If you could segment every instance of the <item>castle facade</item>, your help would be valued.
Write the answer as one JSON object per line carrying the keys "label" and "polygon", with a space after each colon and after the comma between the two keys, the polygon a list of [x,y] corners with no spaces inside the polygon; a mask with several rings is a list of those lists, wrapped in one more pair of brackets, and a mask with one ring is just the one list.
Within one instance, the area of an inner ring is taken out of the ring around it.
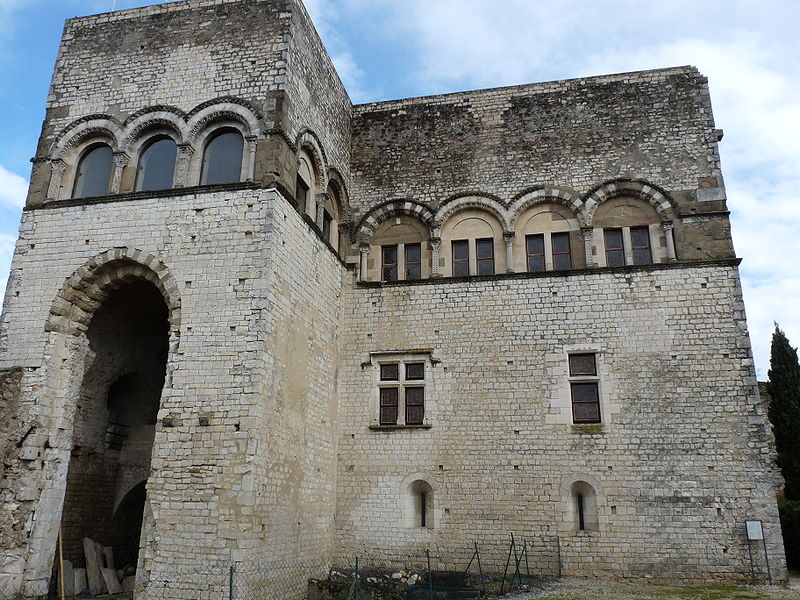
{"label": "castle facade", "polygon": [[[274,598],[302,598],[307,580],[360,556],[367,565],[399,568],[418,563],[425,550],[460,561],[478,541],[489,567],[501,570],[510,531],[529,542],[532,565],[543,575],[559,571],[572,576],[658,581],[737,582],[785,579],[770,428],[758,393],[725,194],[707,80],[690,66],[359,105],[353,105],[299,0],[188,0],[67,21],[57,61],[0,322],[0,436],[5,464],[0,494],[0,591],[8,597],[33,598],[48,593],[60,531],[63,557],[80,566],[85,536],[113,547],[117,566],[136,566],[137,597],[196,597],[196,566],[265,564],[263,585]],[[748,540],[744,522],[761,521],[766,542]]]}

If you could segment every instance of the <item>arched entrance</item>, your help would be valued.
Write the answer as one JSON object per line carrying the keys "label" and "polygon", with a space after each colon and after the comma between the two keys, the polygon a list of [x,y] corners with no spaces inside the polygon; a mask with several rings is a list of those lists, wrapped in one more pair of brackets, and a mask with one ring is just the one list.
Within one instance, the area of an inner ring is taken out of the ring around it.
{"label": "arched entrance", "polygon": [[135,269],[124,277],[107,285],[88,321],[85,334],[87,348],[82,361],[82,377],[75,410],[73,435],[61,524],[63,535],[64,557],[78,567],[85,565],[82,541],[85,536],[113,550],[115,568],[130,571],[136,569],[147,478],[149,474],[157,414],[165,378],[169,341],[169,308],[160,289],[146,278],[138,275]]}

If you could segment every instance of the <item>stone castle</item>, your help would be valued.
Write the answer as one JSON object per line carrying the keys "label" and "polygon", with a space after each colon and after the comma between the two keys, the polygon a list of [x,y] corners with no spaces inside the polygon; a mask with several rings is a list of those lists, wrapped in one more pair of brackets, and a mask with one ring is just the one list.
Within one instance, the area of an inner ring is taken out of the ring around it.
{"label": "stone castle", "polygon": [[[361,555],[364,564],[399,568],[425,555],[460,557],[477,541],[490,568],[502,562],[509,531],[531,540],[531,559],[540,573],[551,574],[556,542],[562,572],[572,576],[659,581],[781,581],[786,575],[776,504],[771,435],[756,382],[725,195],[707,81],[692,67],[602,76],[353,106],[300,0],[190,0],[68,20],[58,56],[0,322],[0,437],[4,460],[0,499],[0,591],[8,597],[33,598],[48,593],[61,530],[64,558],[82,565],[82,537],[112,545],[117,565],[136,564],[137,597],[158,597],[164,585],[187,599],[197,592],[196,566],[265,564],[263,584],[274,598],[303,598],[306,580]],[[765,542],[747,540],[745,520],[762,520]]]}

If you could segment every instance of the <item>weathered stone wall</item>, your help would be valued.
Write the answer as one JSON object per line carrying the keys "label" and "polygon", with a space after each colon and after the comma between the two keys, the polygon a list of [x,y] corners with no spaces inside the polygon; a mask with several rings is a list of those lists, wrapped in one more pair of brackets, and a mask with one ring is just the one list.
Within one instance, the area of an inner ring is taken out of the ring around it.
{"label": "weathered stone wall", "polygon": [[665,189],[675,200],[683,218],[674,225],[679,259],[729,258],[733,256],[717,147],[719,135],[714,126],[706,80],[691,66],[661,70],[568,80],[354,106],[351,203],[356,223],[372,206],[399,197],[423,202],[435,210],[447,200],[460,195],[487,194],[505,205],[534,188],[550,186],[571,191],[580,198],[597,186],[612,179],[641,179]]}
{"label": "weathered stone wall", "polygon": [[[774,573],[784,573],[781,540],[770,469],[769,428],[756,385],[736,267],[732,262],[692,266],[644,268],[560,276],[514,276],[481,280],[357,287],[354,291],[342,360],[337,515],[338,565],[366,550],[376,565],[398,566],[424,560],[424,548],[434,548],[434,555],[467,560],[475,539],[483,547],[485,565],[502,571],[510,531],[534,542],[536,569],[555,574],[556,535],[561,537],[563,570],[569,575],[699,582],[705,580],[744,581],[750,578],[744,519],[764,520]],[[377,429],[377,381],[369,354],[412,349],[429,352],[433,362],[425,382],[427,428]],[[572,426],[567,366],[568,352],[597,352],[603,422],[600,426]],[[404,486],[410,476],[428,481],[434,489],[434,528],[409,527],[403,516]],[[569,487],[573,479],[594,483],[598,497],[599,532],[576,531]]]}
{"label": "weathered stone wall", "polygon": [[[175,572],[188,573],[200,563],[217,564],[274,560],[278,539],[285,567],[294,569],[281,582],[301,581],[295,591],[326,562],[332,538],[336,412],[335,377],[343,266],[308,223],[276,192],[235,190],[131,202],[117,202],[27,211],[22,225],[27,237],[14,258],[14,269],[23,274],[15,280],[3,316],[15,343],[4,346],[5,361],[32,363],[45,378],[22,398],[16,410],[19,423],[37,419],[42,447],[53,447],[58,459],[41,462],[9,491],[9,504],[29,488],[42,503],[44,489],[53,502],[46,509],[36,552],[43,557],[26,575],[25,594],[33,594],[46,583],[61,511],[85,352],[70,348],[72,336],[44,330],[50,307],[69,275],[109,248],[111,257],[139,258],[170,277],[171,303],[179,302],[180,322],[173,321],[167,374],[156,431],[148,498],[153,522],[142,567],[154,579],[168,578],[176,586],[186,585]],[[66,394],[58,388],[57,381],[75,382]],[[31,522],[25,522],[23,536],[32,535]],[[294,370],[305,363],[308,371]],[[308,276],[295,276],[304,268]]]}

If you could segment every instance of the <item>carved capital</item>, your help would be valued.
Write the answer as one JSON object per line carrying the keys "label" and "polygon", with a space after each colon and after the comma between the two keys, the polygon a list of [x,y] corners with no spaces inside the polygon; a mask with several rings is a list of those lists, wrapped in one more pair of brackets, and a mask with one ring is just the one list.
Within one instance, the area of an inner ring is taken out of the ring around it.
{"label": "carved capital", "polygon": [[590,241],[592,241],[591,240],[593,236],[593,228],[589,227],[582,227],[580,231],[581,235],[581,236],[585,242]]}
{"label": "carved capital", "polygon": [[317,193],[315,198],[317,206],[324,208],[328,202],[330,198],[326,192],[321,193]]}
{"label": "carved capital", "polygon": [[662,224],[662,230],[666,233],[673,231],[674,225],[672,222],[665,222],[663,223]]}
{"label": "carved capital", "polygon": [[365,255],[369,253],[371,246],[368,244],[361,244],[359,248],[359,253],[360,251],[361,255]]}
{"label": "carved capital", "polygon": [[123,168],[129,164],[130,158],[125,152],[115,152],[113,155],[113,160],[115,167]]}
{"label": "carved capital", "polygon": [[432,252],[437,252],[440,250],[441,246],[441,239],[439,238],[431,238],[429,241],[429,248],[430,248]]}
{"label": "carved capital", "polygon": [[516,236],[515,232],[504,232],[503,235],[506,244],[510,244],[514,242]]}

